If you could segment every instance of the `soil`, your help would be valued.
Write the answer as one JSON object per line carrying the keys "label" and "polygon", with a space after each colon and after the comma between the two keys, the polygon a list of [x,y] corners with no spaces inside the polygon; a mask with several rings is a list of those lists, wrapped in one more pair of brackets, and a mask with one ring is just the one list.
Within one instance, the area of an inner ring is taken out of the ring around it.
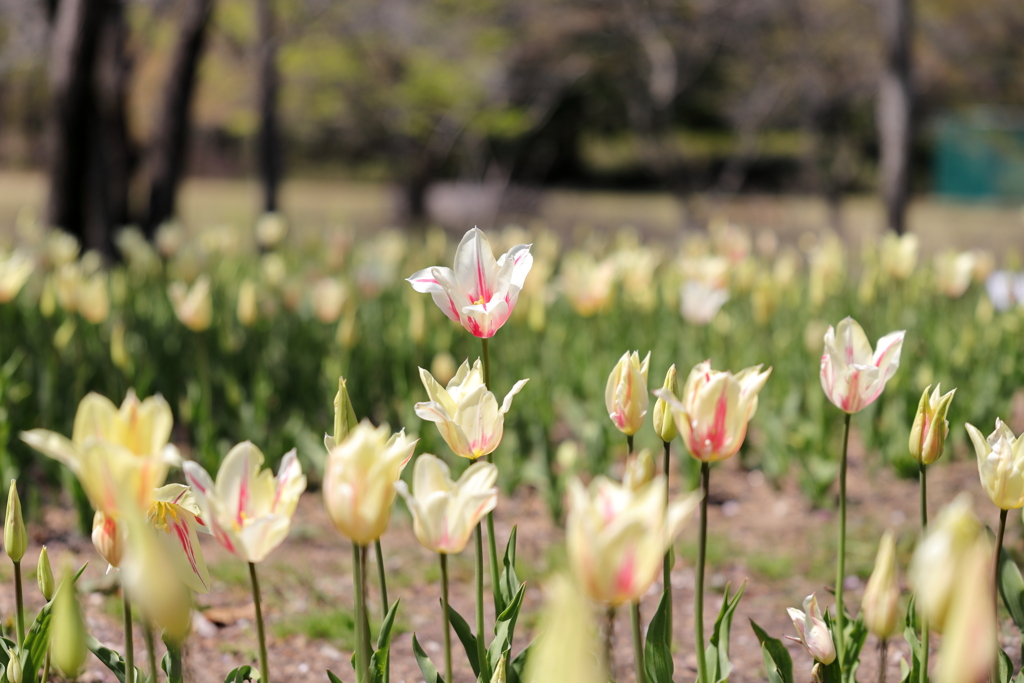
{"label": "soil", "polygon": [[[834,602],[826,589],[834,583],[836,510],[813,508],[792,480],[773,487],[758,471],[747,472],[734,460],[712,469],[709,514],[709,565],[705,605],[705,637],[709,637],[725,585],[747,586],[733,622],[731,642],[732,682],[741,683],[766,680],[759,645],[748,623],[751,618],[776,637],[796,634],[785,610],[814,591],[824,607]],[[318,494],[306,494],[300,503],[289,539],[259,566],[268,623],[271,676],[275,682],[324,681],[327,668],[348,682],[355,679],[349,664],[352,627],[338,624],[351,619],[352,591],[351,546],[331,525]],[[246,566],[205,536],[202,545],[214,579],[212,592],[197,597],[197,613],[186,649],[186,681],[220,683],[231,668],[256,662],[256,639]],[[850,455],[847,605],[856,614],[882,529],[891,528],[898,534],[901,567],[905,567],[919,526],[918,482],[900,479],[862,451],[854,438]],[[408,517],[396,514],[383,541],[391,599],[402,598],[397,623],[402,632],[394,637],[391,681],[409,683],[422,681],[411,650],[412,631],[438,666],[443,662],[437,558],[417,544]],[[540,494],[525,488],[498,502],[495,530],[502,544],[517,523],[519,576],[528,582],[514,653],[529,642],[543,598],[543,577],[564,563],[563,533],[552,521]],[[73,531],[73,517],[66,509],[48,509],[42,523],[31,525],[33,540],[22,566],[33,567],[41,544],[47,543],[55,567],[90,562],[80,584],[90,633],[119,652],[123,646],[115,575],[107,575],[89,540]],[[696,678],[692,623],[696,518],[677,544],[677,563],[672,576],[675,618],[675,680],[686,681]],[[994,525],[999,516],[978,485],[974,460],[944,461],[929,468],[930,515],[962,491],[968,491],[985,523]],[[452,606],[473,622],[472,549],[451,560]],[[621,609],[615,622],[614,659],[619,683],[634,681],[628,612]],[[858,679],[864,683],[878,680],[878,644],[872,636],[864,648]],[[888,645],[887,680],[899,681],[899,657],[909,656],[906,644],[899,635]],[[810,681],[811,660],[798,644],[788,641],[797,681]],[[5,562],[0,572],[8,589],[0,593],[0,608],[8,628],[14,599],[10,565]],[[464,653],[453,636],[456,683],[473,681]],[[79,682],[116,680],[91,656]],[[1018,633],[1008,619],[1003,619],[1002,644],[1009,653],[1020,653]],[[652,615],[662,589],[656,583],[642,602],[644,620]],[[33,614],[42,602],[29,570],[26,597]],[[1006,542],[1011,548],[1021,546],[1020,524],[1011,518]],[[374,564],[370,562],[371,610],[379,615]],[[142,634],[136,630],[137,661],[145,662]],[[493,610],[487,605],[487,624],[493,624]]]}

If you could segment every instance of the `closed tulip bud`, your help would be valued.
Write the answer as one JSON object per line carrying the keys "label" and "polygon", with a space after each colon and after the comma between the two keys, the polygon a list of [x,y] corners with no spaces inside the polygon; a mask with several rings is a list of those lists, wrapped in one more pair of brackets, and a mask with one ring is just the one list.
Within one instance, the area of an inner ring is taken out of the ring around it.
{"label": "closed tulip bud", "polygon": [[9,661],[6,669],[7,679],[10,683],[22,683],[23,679],[23,671],[19,654],[16,650],[11,650],[9,653]]}
{"label": "closed tulip bud", "polygon": [[334,431],[333,436],[325,435],[325,445],[328,451],[344,441],[352,430],[357,426],[358,422],[347,389],[347,380],[343,377],[339,377],[339,388],[334,400]]}
{"label": "closed tulip bud", "polygon": [[976,450],[980,477],[982,485],[990,499],[997,507],[1006,510],[1024,507],[1024,446],[1024,435],[1016,437],[1006,424],[997,418],[995,430],[986,438],[974,425],[966,424],[965,426]]}
{"label": "closed tulip bud", "polygon": [[85,626],[75,586],[71,579],[70,571],[66,573],[54,599],[50,636],[50,649],[52,663],[69,678],[74,679],[84,664],[87,654]]}
{"label": "closed tulip bud", "polygon": [[650,356],[650,351],[641,363],[638,352],[624,353],[611,372],[606,385],[605,400],[609,416],[617,428],[626,435],[635,435],[645,420],[649,403],[647,384]]}
{"label": "closed tulip bud", "polygon": [[922,394],[912,427],[909,442],[910,454],[920,463],[924,465],[932,464],[941,456],[949,429],[947,417],[948,410],[956,390],[951,391],[944,395],[940,395],[941,385],[936,385],[934,391],[929,394],[930,386],[926,388]]}
{"label": "closed tulip bud", "polygon": [[[658,397],[652,412],[652,420],[654,429],[663,442],[671,442],[679,434],[669,406],[664,399]],[[679,392],[676,367],[673,363],[666,374],[662,389],[679,399]]]}
{"label": "closed tulip bud", "polygon": [[491,678],[491,683],[506,683],[507,679],[506,668],[506,659],[504,656],[499,659]]}
{"label": "closed tulip bud", "polygon": [[919,238],[913,234],[906,234],[899,236],[892,232],[888,232],[884,237],[880,248],[882,270],[889,276],[899,280],[906,280],[913,272],[917,264],[919,248]]}
{"label": "closed tulip bud", "polygon": [[98,510],[94,516],[92,534],[91,538],[95,549],[108,563],[110,569],[116,569],[120,566],[124,551],[125,539],[125,529],[113,518]]}
{"label": "closed tulip bud", "polygon": [[804,601],[802,611],[791,607],[787,611],[798,633],[799,638],[786,637],[801,643],[812,657],[817,661],[825,665],[831,664],[836,659],[836,650],[830,633],[824,621],[815,594],[810,594]]}
{"label": "closed tulip bud", "polygon": [[14,562],[20,562],[26,552],[28,540],[19,497],[15,480],[12,479],[9,490],[4,531],[4,542],[7,555]]}
{"label": "closed tulip bud", "polygon": [[996,624],[997,619],[992,598],[993,589],[992,549],[986,538],[979,538],[969,550],[959,569],[955,593],[950,606],[948,621],[940,649],[937,683],[982,683],[989,680],[995,663],[998,645]]}
{"label": "closed tulip bud", "polygon": [[633,491],[637,491],[650,482],[654,477],[656,473],[654,460],[649,449],[643,449],[639,454],[631,455],[627,461],[625,473],[623,479],[623,485]]}
{"label": "closed tulip bud", "polygon": [[37,565],[37,580],[39,589],[45,600],[48,602],[53,598],[55,590],[55,582],[50,563],[46,546],[43,546],[41,550]]}
{"label": "closed tulip bud", "polygon": [[821,359],[820,376],[822,386],[828,400],[848,414],[857,413],[875,401],[882,392],[887,382],[895,373],[899,365],[905,331],[893,332],[879,339],[874,352],[861,326],[853,318],[848,317],[841,321],[836,329],[829,327],[824,338],[824,352]]}
{"label": "closed tulip bud", "polygon": [[210,278],[204,274],[196,278],[190,289],[182,282],[177,281],[171,283],[168,288],[168,295],[179,321],[194,332],[202,332],[209,328],[212,323],[212,313],[211,285]]}
{"label": "closed tulip bud", "polygon": [[881,639],[888,638],[895,633],[898,622],[899,589],[895,554],[896,548],[895,539],[892,532],[888,531],[882,536],[873,571],[866,585],[862,603],[863,620],[869,631]]}

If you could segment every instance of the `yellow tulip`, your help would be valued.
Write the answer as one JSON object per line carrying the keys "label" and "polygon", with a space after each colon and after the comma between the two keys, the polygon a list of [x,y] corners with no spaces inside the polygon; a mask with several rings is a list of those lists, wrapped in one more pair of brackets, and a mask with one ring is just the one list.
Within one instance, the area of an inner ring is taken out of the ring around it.
{"label": "yellow tulip", "polygon": [[279,245],[286,237],[288,230],[288,225],[283,215],[276,212],[267,212],[258,217],[255,227],[256,240],[259,246],[264,249],[271,249]]}
{"label": "yellow tulip", "polygon": [[540,621],[536,643],[531,649],[531,655],[528,659],[525,680],[529,683],[591,683],[610,680],[601,657],[595,654],[600,651],[597,630],[590,607],[586,602],[577,585],[566,576],[560,575],[552,579],[546,587],[545,607]]}
{"label": "yellow tulip", "polygon": [[862,602],[863,620],[869,631],[882,639],[888,638],[895,633],[898,623],[898,606],[900,596],[895,553],[896,549],[895,538],[891,531],[886,531],[881,540],[873,571],[867,583]]}
{"label": "yellow tulip", "polygon": [[982,683],[989,680],[996,660],[998,644],[996,627],[997,619],[992,598],[994,589],[993,582],[992,547],[985,538],[979,538],[969,549],[959,566],[955,593],[951,602],[947,626],[940,649],[937,683]]}
{"label": "yellow tulip", "polygon": [[615,426],[624,434],[632,436],[640,429],[645,419],[649,402],[647,387],[650,357],[650,351],[641,363],[638,352],[626,352],[618,361],[609,376],[606,385],[605,396],[606,408]]}
{"label": "yellow tulip", "polygon": [[713,371],[709,361],[705,361],[692,368],[679,400],[663,389],[656,390],[655,394],[669,405],[677,427],[691,455],[702,462],[714,462],[726,459],[737,453],[745,438],[749,421],[755,413],[758,405],[758,395],[773,370],[761,371],[761,365],[749,367],[734,375],[728,371]]}
{"label": "yellow tulip", "polygon": [[311,297],[314,313],[317,319],[326,324],[337,322],[341,315],[347,296],[346,287],[335,278],[326,277],[319,280],[315,285]]}
{"label": "yellow tulip", "polygon": [[108,278],[106,272],[101,271],[93,274],[86,278],[82,278],[77,295],[77,303],[78,311],[84,319],[93,324],[100,324],[106,320],[110,312],[110,299],[108,287]]}
{"label": "yellow tulip", "polygon": [[469,466],[458,480],[453,482],[447,465],[433,455],[423,454],[416,459],[411,492],[404,481],[395,482],[395,488],[405,501],[413,517],[415,535],[422,546],[436,553],[455,554],[462,552],[480,519],[496,507],[498,491],[495,485],[498,474],[497,466],[481,460]]}
{"label": "yellow tulip", "polygon": [[156,532],[155,536],[165,549],[165,555],[173,566],[182,582],[189,588],[198,593],[208,593],[210,585],[210,578],[197,534],[198,530],[211,533],[200,517],[201,512],[191,488],[178,484],[169,484],[154,491],[155,501],[148,512],[149,526]]}
{"label": "yellow tulip", "polygon": [[[652,422],[655,431],[663,442],[672,442],[679,433],[670,408],[664,399],[658,397],[652,412]],[[676,367],[674,363],[667,371],[662,390],[670,393],[678,399],[679,392]]]}
{"label": "yellow tulip", "polygon": [[190,288],[180,281],[172,282],[168,287],[168,296],[172,304],[174,311],[180,322],[194,332],[202,332],[209,328],[212,323],[212,312],[211,285],[209,277],[205,274],[198,276]]}
{"label": "yellow tulip", "polygon": [[1006,424],[997,418],[995,430],[986,438],[977,428],[970,424],[965,425],[976,451],[980,477],[982,485],[990,499],[997,507],[1006,510],[1024,507],[1024,446],[1024,435],[1016,437]]}
{"label": "yellow tulip", "polygon": [[681,531],[683,524],[699,503],[699,494],[693,494],[680,501],[672,502],[666,507],[664,475],[658,475],[636,491],[601,476],[595,478],[588,489],[577,479],[571,480],[569,490],[569,510],[566,523],[566,540],[571,569],[585,591],[592,599],[614,605],[635,601],[645,594],[659,574],[665,553]]}
{"label": "yellow tulip", "polygon": [[471,368],[466,360],[446,387],[442,387],[427,370],[420,368],[420,377],[430,400],[415,404],[415,412],[422,419],[436,423],[442,437],[456,455],[470,459],[477,459],[494,451],[499,445],[503,435],[504,416],[510,408],[514,396],[527,384],[527,379],[518,381],[506,396],[499,408],[496,398],[483,383],[482,366],[479,358]]}
{"label": "yellow tulip", "polygon": [[617,273],[616,263],[611,258],[598,262],[591,256],[582,252],[572,252],[566,256],[561,265],[560,288],[573,309],[579,316],[588,317],[608,309],[612,301]]}
{"label": "yellow tulip", "polygon": [[261,470],[265,456],[253,443],[246,441],[232,448],[223,461],[214,482],[206,470],[193,461],[184,462],[183,467],[204,521],[220,544],[235,555],[250,563],[259,563],[288,536],[292,516],[307,482],[294,449],[284,455],[276,480],[269,470]]}
{"label": "yellow tulip", "polygon": [[920,463],[925,465],[932,464],[941,456],[949,429],[947,417],[948,410],[956,390],[941,396],[941,385],[937,385],[929,395],[930,385],[926,388],[922,394],[912,427],[909,442],[909,453]]}
{"label": "yellow tulip", "polygon": [[848,316],[838,324],[837,330],[829,326],[824,338],[824,351],[821,359],[820,378],[824,392],[831,402],[848,414],[856,413],[874,402],[882,392],[887,382],[895,373],[899,365],[905,331],[892,332],[879,339],[874,352],[861,326]]}
{"label": "yellow tulip", "polygon": [[406,436],[404,430],[392,435],[386,426],[375,427],[365,419],[341,443],[330,449],[327,458],[323,483],[324,502],[329,516],[337,529],[358,545],[366,545],[379,538],[387,528],[396,491],[394,486],[412,455],[417,441]]}

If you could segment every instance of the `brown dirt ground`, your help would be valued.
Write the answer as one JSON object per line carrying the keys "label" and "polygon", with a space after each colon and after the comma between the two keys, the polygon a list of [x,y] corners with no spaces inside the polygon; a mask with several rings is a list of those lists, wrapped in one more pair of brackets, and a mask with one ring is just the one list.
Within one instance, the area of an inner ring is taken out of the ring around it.
{"label": "brown dirt ground", "polygon": [[[736,459],[714,469],[711,478],[709,569],[705,611],[705,636],[710,634],[725,583],[748,584],[732,625],[732,682],[765,681],[758,643],[747,623],[752,618],[776,636],[795,633],[784,608],[799,605],[805,595],[815,591],[824,605],[830,605],[837,516],[833,510],[813,509],[792,480],[774,488],[759,473],[743,471]],[[332,628],[331,620],[352,608],[351,546],[331,526],[317,494],[307,494],[300,503],[289,540],[260,566],[269,623],[271,672],[274,681],[324,681],[326,668],[351,681],[349,640]],[[202,543],[215,583],[211,594],[198,596],[197,608],[207,616],[196,619],[186,653],[187,681],[219,683],[231,668],[256,662],[256,643],[246,567],[205,536]],[[864,453],[853,439],[849,478],[848,605],[856,611],[882,528],[893,528],[898,534],[901,566],[905,566],[918,524],[917,481],[900,480]],[[410,648],[413,630],[436,663],[442,662],[437,560],[416,543],[408,517],[397,515],[383,540],[392,599],[402,598],[398,622],[402,630],[393,644],[392,681],[410,683],[422,681]],[[515,651],[527,643],[542,601],[541,579],[554,567],[563,565],[562,532],[552,523],[540,495],[526,489],[500,501],[496,514],[497,535],[504,543],[513,522],[519,525],[519,575],[529,581]],[[72,515],[63,509],[49,509],[43,523],[32,525],[33,540],[23,566],[34,567],[40,544],[48,543],[55,564],[90,562],[82,581],[89,630],[102,642],[119,650],[123,645],[115,586],[87,539],[72,531]],[[696,674],[692,626],[696,524],[691,524],[677,546],[679,557],[673,574],[677,681],[693,680]],[[928,480],[932,514],[963,489],[971,493],[986,523],[994,524],[998,517],[978,484],[973,459],[933,465]],[[452,560],[452,605],[472,621],[472,555],[470,551]],[[619,682],[633,681],[628,616],[623,609],[616,620],[614,654]],[[859,680],[877,681],[877,644],[872,636],[865,648]],[[0,574],[8,588],[0,592],[0,608],[8,624],[14,608],[10,566],[4,562]],[[908,653],[906,643],[898,636],[889,648],[888,681],[898,680],[900,655]],[[810,659],[797,644],[789,643],[798,681],[809,680]],[[94,659],[90,658],[80,682],[116,680]],[[472,679],[464,656],[455,641],[456,683],[467,683]],[[1019,636],[1009,620],[1004,620],[1003,645],[1010,653],[1019,652]],[[661,589],[656,583],[642,603],[645,619],[653,613]],[[1012,519],[1006,543],[1013,548],[1021,545],[1020,523]],[[29,571],[28,603],[35,610],[42,602]],[[137,660],[145,660],[141,633],[136,632]],[[319,616],[328,626],[309,627],[310,619]],[[487,623],[492,624],[493,610],[487,609]],[[374,599],[370,607],[377,613],[380,604]]]}

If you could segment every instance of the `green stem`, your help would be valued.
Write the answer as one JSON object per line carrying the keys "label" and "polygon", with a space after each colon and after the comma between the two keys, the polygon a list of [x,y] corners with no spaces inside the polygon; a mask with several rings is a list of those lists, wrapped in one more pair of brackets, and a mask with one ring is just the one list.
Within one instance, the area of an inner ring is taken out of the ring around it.
{"label": "green stem", "polygon": [[835,589],[836,611],[837,609],[835,636],[837,653],[841,672],[845,668],[845,642],[843,637],[845,625],[845,613],[843,599],[843,584],[845,577],[846,519],[846,502],[847,458],[851,418],[851,414],[846,412],[845,417],[844,435],[839,475],[839,484],[840,488],[839,497],[840,513],[838,541],[837,575]]}
{"label": "green stem", "polygon": [[628,452],[627,451],[627,456],[634,452],[634,435],[626,435]]}
{"label": "green stem", "polygon": [[180,644],[165,640],[164,641],[169,657],[169,665],[166,678],[168,683],[183,683],[184,679],[183,677],[182,656]]}
{"label": "green stem", "polygon": [[920,511],[922,532],[926,529],[928,520],[927,507],[927,494],[926,465],[922,463],[919,466]]}
{"label": "green stem", "polygon": [[884,638],[879,643],[878,649],[879,651],[879,666],[878,683],[886,683],[887,671],[887,659],[888,639]]}
{"label": "green stem", "polygon": [[356,633],[357,642],[355,655],[356,659],[356,678],[358,683],[368,683],[370,680],[368,668],[369,664],[369,658],[367,654],[368,645],[363,625],[365,618],[365,601],[361,545],[353,543],[353,554]]}
{"label": "green stem", "polygon": [[641,631],[641,624],[640,605],[638,601],[632,603],[630,613],[631,617],[632,637],[634,653],[634,659],[637,683],[645,683],[644,659],[644,655]]}
{"label": "green stem", "polygon": [[155,644],[152,629],[144,618],[144,625],[143,629],[144,637],[147,653],[149,676],[150,683],[156,683],[158,672],[157,666]]}
{"label": "green stem", "polygon": [[251,584],[255,609],[255,613],[259,646],[259,651],[261,678],[261,683],[269,683],[269,675],[264,623],[261,606],[260,588],[255,563],[250,562],[249,565]]}
{"label": "green stem", "polygon": [[490,366],[489,339],[481,337],[482,349],[483,379],[485,387],[490,390],[491,379]]}
{"label": "green stem", "polygon": [[[672,589],[671,582],[671,572],[673,567],[674,553],[671,544],[665,553],[663,571],[663,595],[667,596],[667,610],[668,634],[672,634],[673,618]],[[670,468],[670,442],[665,441],[664,444],[664,451],[663,468],[665,479],[665,493],[666,513],[670,498],[669,478]]]}
{"label": "green stem", "polygon": [[610,678],[614,680],[615,676],[615,671],[613,649],[614,630],[616,613],[616,608],[613,606],[609,606],[606,612],[605,637],[604,648],[605,660],[607,668],[607,673]]}
{"label": "green stem", "polygon": [[50,667],[51,665],[51,653],[49,647],[46,652],[42,674],[41,683],[48,683]]}
{"label": "green stem", "polygon": [[[477,650],[479,666],[482,673],[486,671],[487,667],[486,639],[484,619],[483,574],[483,561],[482,525],[478,522],[475,532],[475,558],[476,604]],[[490,680],[488,675],[485,680]]]}
{"label": "green stem", "polygon": [[125,642],[125,649],[124,656],[126,676],[126,683],[135,683],[134,652],[134,647],[131,605],[127,592],[122,586],[123,622]]}
{"label": "green stem", "polygon": [[[376,565],[377,563],[379,585],[381,594],[382,608],[382,619],[386,619],[390,608],[387,592],[386,578],[381,544],[380,539],[376,539],[374,543],[375,547]],[[390,657],[388,657],[385,664],[384,679],[384,683],[389,683],[390,677]]]}
{"label": "green stem", "polygon": [[694,624],[698,670],[698,683],[708,683],[704,650],[703,621],[703,597],[706,551],[707,527],[707,510],[709,491],[709,463],[701,462],[701,485],[700,520],[698,544],[698,555],[696,571],[694,614]]}
{"label": "green stem", "polygon": [[25,639],[24,608],[23,599],[23,589],[21,567],[20,561],[13,561],[15,578],[16,606],[16,636],[19,649],[23,646]]}
{"label": "green stem", "polygon": [[[930,643],[930,631],[928,621],[922,615],[921,619],[922,629],[921,642],[922,644],[921,663],[918,683],[928,683],[928,667]],[[922,535],[927,527],[927,490],[926,465],[920,463],[919,468],[920,496],[920,504]]]}
{"label": "green stem", "polygon": [[452,673],[452,655],[450,629],[451,627],[449,613],[449,583],[447,557],[446,553],[439,553],[441,570],[442,590],[442,600],[444,631],[445,665],[445,681],[449,683],[453,682]]}
{"label": "green stem", "polygon": [[1000,572],[1000,554],[1003,543],[1008,510],[1000,509],[1000,517],[993,562],[994,569],[993,598],[995,610],[994,614],[997,614],[997,625],[998,621],[999,578]]}
{"label": "green stem", "polygon": [[[486,519],[488,539],[488,551],[494,608],[496,617],[499,612],[499,578],[497,548],[494,527],[494,514],[492,510],[487,514]],[[491,391],[491,370],[489,344],[489,339],[481,337],[482,351],[483,377],[485,387]],[[487,462],[493,463],[493,452],[486,455]]]}

